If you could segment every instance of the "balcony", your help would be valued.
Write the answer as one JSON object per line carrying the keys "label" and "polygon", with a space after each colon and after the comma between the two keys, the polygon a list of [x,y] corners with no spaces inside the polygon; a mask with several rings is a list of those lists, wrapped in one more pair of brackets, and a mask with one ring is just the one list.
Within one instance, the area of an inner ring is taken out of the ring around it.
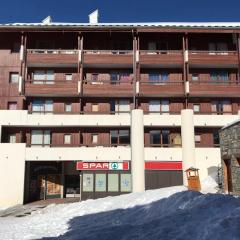
{"label": "balcony", "polygon": [[57,80],[53,81],[45,80],[29,80],[25,82],[25,95],[28,96],[77,96],[78,94],[78,85],[77,81],[61,81]]}
{"label": "balcony", "polygon": [[189,51],[189,66],[192,67],[214,67],[218,66],[225,67],[237,67],[238,65],[238,55],[236,51],[201,51],[195,50],[197,51]]}
{"label": "balcony", "polygon": [[107,67],[109,64],[112,67],[116,66],[117,67],[132,67],[133,63],[133,51],[131,50],[84,50],[84,65],[88,67]]}
{"label": "balcony", "polygon": [[140,50],[140,62],[142,66],[151,66],[155,67],[159,66],[164,67],[179,67],[183,65],[183,52],[180,50],[158,50],[160,51],[152,50]]}
{"label": "balcony", "polygon": [[117,97],[133,96],[133,82],[131,78],[124,80],[116,80],[118,81],[112,80],[99,80],[95,81],[91,80],[84,80],[83,85],[83,92],[84,96],[92,96]]}
{"label": "balcony", "polygon": [[55,50],[49,49],[28,49],[27,52],[27,66],[30,67],[76,67],[78,63],[78,50],[59,50],[53,49]]}
{"label": "balcony", "polygon": [[201,81],[190,81],[190,96],[210,96],[223,97],[221,96],[228,97],[239,97],[240,89],[240,82],[237,80],[220,80],[214,81],[210,80],[206,81],[199,80]]}
{"label": "balcony", "polygon": [[153,81],[155,82],[148,80],[150,81],[140,81],[140,91],[139,95],[142,96],[159,96],[157,97],[163,96],[161,97],[170,96],[184,96],[184,82],[182,81]]}

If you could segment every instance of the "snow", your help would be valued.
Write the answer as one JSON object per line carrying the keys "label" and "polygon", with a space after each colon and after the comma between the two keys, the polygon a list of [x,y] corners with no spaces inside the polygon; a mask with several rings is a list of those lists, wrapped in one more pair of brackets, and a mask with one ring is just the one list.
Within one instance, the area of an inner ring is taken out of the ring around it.
{"label": "snow", "polygon": [[[51,205],[44,209],[40,210],[29,216],[21,218],[10,217],[0,218],[0,239],[58,239],[62,240],[71,239],[106,240],[119,239],[123,240],[134,239],[143,240],[162,239],[166,240],[170,239],[199,240],[206,239],[223,240],[234,240],[240,239],[240,198],[221,194],[205,194],[198,192],[188,191],[182,186],[147,191],[143,193],[133,193],[114,197],[110,197],[94,200],[89,200],[71,204]],[[214,179],[207,178],[203,186],[211,190],[215,189],[214,186]]]}

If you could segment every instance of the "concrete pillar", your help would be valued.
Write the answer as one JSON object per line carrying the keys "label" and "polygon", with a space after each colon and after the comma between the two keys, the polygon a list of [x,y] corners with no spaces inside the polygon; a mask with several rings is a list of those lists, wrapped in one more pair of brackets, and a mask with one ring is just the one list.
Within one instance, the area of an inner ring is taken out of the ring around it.
{"label": "concrete pillar", "polygon": [[144,145],[144,127],[143,110],[137,109],[131,111],[131,163],[132,185],[132,192],[141,192],[145,191],[145,176]]}
{"label": "concrete pillar", "polygon": [[193,110],[191,109],[185,109],[181,111],[181,127],[182,147],[182,154],[183,174],[183,181],[185,186],[187,186],[187,180],[185,170],[191,167],[196,167],[195,156],[195,142],[194,123],[194,119]]}

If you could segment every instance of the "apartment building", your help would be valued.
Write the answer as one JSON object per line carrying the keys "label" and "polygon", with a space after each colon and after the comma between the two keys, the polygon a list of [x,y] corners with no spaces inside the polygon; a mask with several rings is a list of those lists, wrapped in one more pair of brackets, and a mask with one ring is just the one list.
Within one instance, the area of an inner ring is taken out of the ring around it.
{"label": "apartment building", "polygon": [[186,169],[193,166],[199,168],[200,180],[217,172],[221,163],[218,130],[225,125],[239,118],[238,113],[240,109],[240,23],[118,23],[74,24],[45,22],[34,24],[0,24],[0,134],[0,205],[11,205],[51,198],[81,197],[82,200],[132,192],[132,163],[144,163],[145,179],[145,189],[152,189],[183,184]]}

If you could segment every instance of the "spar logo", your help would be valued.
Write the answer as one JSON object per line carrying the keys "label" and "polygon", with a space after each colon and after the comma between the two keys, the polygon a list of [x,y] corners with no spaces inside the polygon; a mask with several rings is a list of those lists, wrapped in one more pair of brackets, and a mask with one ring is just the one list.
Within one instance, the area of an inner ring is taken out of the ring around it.
{"label": "spar logo", "polygon": [[110,168],[110,169],[115,170],[119,169],[118,168],[118,163],[111,163]]}
{"label": "spar logo", "polygon": [[129,163],[127,162],[110,162],[112,163],[106,162],[78,162],[76,168],[78,170],[112,170],[129,170]]}

